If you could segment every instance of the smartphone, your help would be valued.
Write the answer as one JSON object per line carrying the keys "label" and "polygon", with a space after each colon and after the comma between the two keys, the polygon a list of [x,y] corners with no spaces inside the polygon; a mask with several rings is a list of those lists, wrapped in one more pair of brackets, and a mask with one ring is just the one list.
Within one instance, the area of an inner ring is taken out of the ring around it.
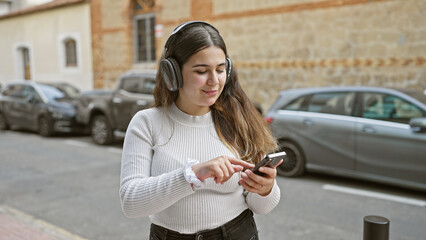
{"label": "smartphone", "polygon": [[277,166],[280,161],[286,157],[286,153],[284,152],[277,152],[279,153],[275,153],[269,154],[257,164],[256,165],[253,169],[253,172],[261,176],[264,176],[265,174],[259,171],[259,168],[263,166],[268,167],[273,167]]}

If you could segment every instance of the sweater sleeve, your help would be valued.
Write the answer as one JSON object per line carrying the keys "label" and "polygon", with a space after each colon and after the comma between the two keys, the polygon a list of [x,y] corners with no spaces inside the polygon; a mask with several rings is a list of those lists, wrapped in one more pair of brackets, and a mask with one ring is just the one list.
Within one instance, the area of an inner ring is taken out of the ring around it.
{"label": "sweater sleeve", "polygon": [[272,189],[270,193],[266,196],[262,196],[256,193],[253,193],[247,192],[246,201],[249,207],[254,213],[259,214],[266,214],[273,210],[278,204],[280,200],[280,189],[276,182],[276,180],[274,180],[274,184]]}
{"label": "sweater sleeve", "polygon": [[141,217],[151,215],[161,211],[172,205],[179,200],[193,193],[193,190],[190,185],[185,179],[182,168],[156,176],[151,176],[151,164],[153,153],[153,129],[147,112],[143,111],[136,114],[132,119],[128,127],[124,141],[121,165],[121,173],[120,192],[121,204],[124,214],[130,218]]}

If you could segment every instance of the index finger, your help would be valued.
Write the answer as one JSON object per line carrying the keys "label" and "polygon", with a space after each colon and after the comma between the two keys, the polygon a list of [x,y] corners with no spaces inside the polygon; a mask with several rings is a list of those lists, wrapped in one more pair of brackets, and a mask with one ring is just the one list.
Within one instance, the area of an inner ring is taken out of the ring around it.
{"label": "index finger", "polygon": [[243,160],[232,158],[228,158],[229,161],[233,164],[242,166],[246,168],[253,168],[254,166],[254,164],[249,163]]}

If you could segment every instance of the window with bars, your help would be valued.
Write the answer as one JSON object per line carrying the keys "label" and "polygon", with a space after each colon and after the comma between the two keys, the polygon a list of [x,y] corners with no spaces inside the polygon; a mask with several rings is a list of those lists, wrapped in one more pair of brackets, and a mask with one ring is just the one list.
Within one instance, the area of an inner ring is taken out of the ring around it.
{"label": "window with bars", "polygon": [[143,14],[135,16],[135,37],[136,37],[135,41],[135,45],[136,57],[135,61],[139,63],[148,62],[154,62],[156,58],[155,55],[156,50],[155,45],[155,14]]}

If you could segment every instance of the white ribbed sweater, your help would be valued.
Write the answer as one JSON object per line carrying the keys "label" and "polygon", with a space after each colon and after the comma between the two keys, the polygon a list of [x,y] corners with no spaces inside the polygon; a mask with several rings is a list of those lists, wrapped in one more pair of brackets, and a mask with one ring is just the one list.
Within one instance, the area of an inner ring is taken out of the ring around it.
{"label": "white ribbed sweater", "polygon": [[237,185],[241,174],[236,174],[223,185],[215,183],[211,178],[206,180],[202,189],[194,191],[184,177],[183,170],[188,158],[194,159],[204,162],[223,155],[235,157],[231,151],[221,142],[215,130],[210,113],[200,116],[192,116],[184,113],[173,104],[169,109],[159,108],[152,108],[138,112],[130,122],[124,141],[121,170],[121,182],[120,193],[122,208],[126,216],[131,218],[149,216],[152,223],[183,233],[192,233],[217,227],[229,221],[237,216],[248,207],[257,214],[265,214],[269,212],[278,204],[280,197],[280,190],[275,181],[271,194],[265,197],[245,191],[242,186]]}

